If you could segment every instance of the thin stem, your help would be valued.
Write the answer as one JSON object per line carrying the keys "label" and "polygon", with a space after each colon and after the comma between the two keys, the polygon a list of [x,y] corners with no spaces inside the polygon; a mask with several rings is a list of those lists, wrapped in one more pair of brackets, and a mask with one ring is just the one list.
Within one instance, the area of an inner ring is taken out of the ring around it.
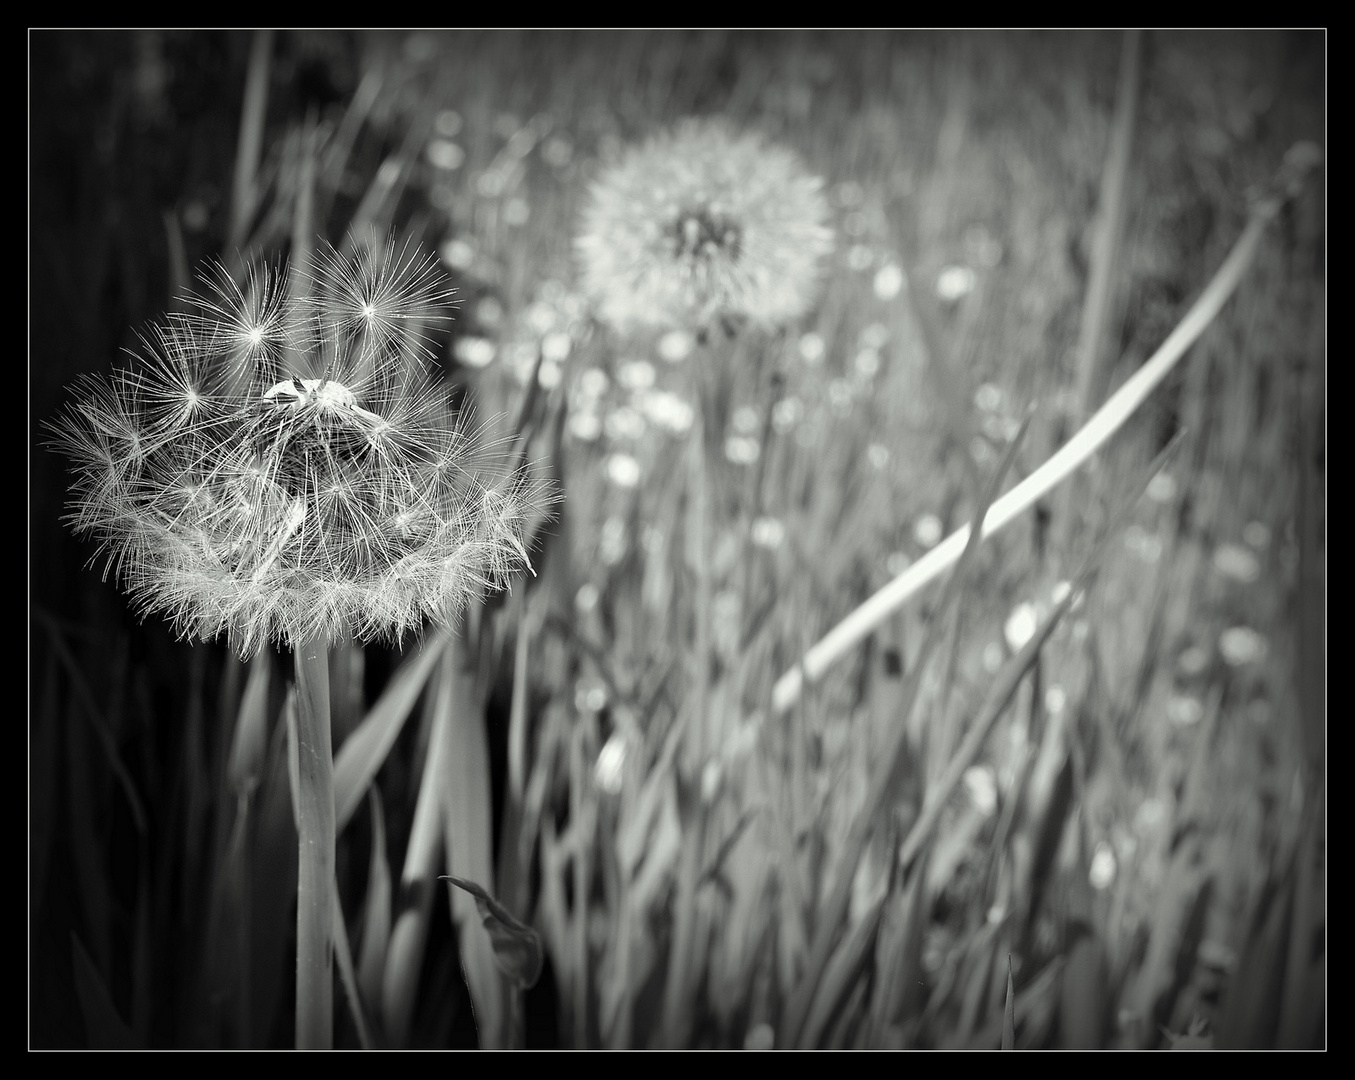
{"label": "thin stem", "polygon": [[313,640],[295,651],[298,778],[297,796],[299,851],[297,938],[296,1043],[298,1049],[331,1049],[333,1033],[332,991],[333,943],[332,893],[335,870],[335,814],[327,655],[325,642]]}

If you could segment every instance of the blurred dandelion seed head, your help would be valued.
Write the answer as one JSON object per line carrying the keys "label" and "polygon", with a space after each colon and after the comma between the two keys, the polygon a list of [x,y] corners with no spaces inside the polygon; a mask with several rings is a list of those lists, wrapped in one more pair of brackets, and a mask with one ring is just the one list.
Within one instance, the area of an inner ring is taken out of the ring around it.
{"label": "blurred dandelion seed head", "polygon": [[[620,517],[613,515],[604,522],[599,539],[599,553],[603,563],[610,566],[619,563],[625,556],[629,547],[629,537],[625,522]],[[635,477],[638,482],[638,465],[636,465]],[[614,455],[614,459],[624,457],[624,455]],[[633,463],[633,459],[625,459]]]}
{"label": "blurred dandelion seed head", "polygon": [[1214,568],[1220,575],[1242,583],[1252,583],[1259,578],[1261,571],[1259,560],[1248,548],[1236,544],[1226,543],[1215,549],[1212,560]]}
{"label": "blurred dandelion seed head", "polygon": [[893,263],[888,263],[877,271],[873,284],[876,295],[882,300],[891,300],[897,297],[904,289],[906,285],[906,278],[901,268]]}
{"label": "blurred dandelion seed head", "polygon": [[1271,530],[1265,523],[1255,520],[1248,523],[1243,530],[1243,539],[1249,546],[1258,551],[1263,551],[1269,546],[1271,538]]}
{"label": "blurred dandelion seed head", "polygon": [[485,338],[473,336],[467,336],[458,339],[454,348],[454,355],[459,362],[467,366],[475,368],[483,368],[492,363],[497,354],[497,349],[493,342]]}
{"label": "blurred dandelion seed head", "polygon": [[860,332],[860,343],[863,348],[877,350],[882,349],[889,339],[889,329],[882,323],[876,322],[868,325]]}
{"label": "blurred dandelion seed head", "polygon": [[629,390],[634,391],[647,390],[654,385],[656,378],[656,373],[652,364],[644,360],[633,360],[621,364],[617,371],[617,380],[620,385]]}
{"label": "blurred dandelion seed head", "polygon": [[602,320],[624,334],[645,327],[699,330],[721,316],[741,317],[766,327],[781,326],[803,315],[818,293],[821,261],[834,246],[821,180],[806,174],[797,156],[754,135],[739,135],[723,123],[691,120],[629,151],[594,183],[576,246],[585,289]]}
{"label": "blurred dandelion seed head", "polygon": [[615,453],[608,458],[606,464],[607,475],[612,484],[623,489],[631,489],[637,486],[641,477],[641,469],[638,461],[630,455],[622,453]]}
{"label": "blurred dandelion seed head", "polygon": [[891,553],[886,557],[885,564],[886,572],[892,577],[897,577],[906,571],[912,564],[912,559],[904,552],[896,551]]}
{"label": "blurred dandelion seed head", "polygon": [[686,359],[694,348],[695,341],[691,334],[681,330],[674,330],[666,333],[660,338],[657,348],[661,358],[670,363],[678,363]]}
{"label": "blurred dandelion seed head", "polygon": [[693,406],[677,394],[669,391],[646,391],[637,396],[640,409],[649,421],[675,435],[682,435],[691,428],[695,417]]}
{"label": "blurred dandelion seed head", "polygon": [[749,465],[755,463],[760,455],[760,445],[757,439],[749,436],[731,435],[725,441],[725,457],[732,463],[740,465]]}
{"label": "blurred dandelion seed head", "polygon": [[826,345],[822,336],[812,331],[803,335],[799,341],[799,348],[800,356],[807,365],[817,365],[823,360],[826,350]]}
{"label": "blurred dandelion seed head", "polygon": [[626,743],[623,733],[618,730],[612,733],[600,752],[595,767],[595,781],[600,789],[610,794],[615,795],[620,793],[623,781],[623,773],[626,755]]}
{"label": "blurred dandelion seed head", "polygon": [[985,816],[991,815],[997,808],[998,795],[996,777],[992,769],[986,766],[976,766],[969,767],[963,774],[964,787],[973,805]]}
{"label": "blurred dandelion seed head", "polygon": [[570,435],[574,438],[584,442],[592,442],[597,440],[602,431],[602,422],[596,413],[590,410],[570,413],[567,425]]}
{"label": "blurred dandelion seed head", "polygon": [[1089,869],[1089,882],[1096,890],[1103,890],[1109,887],[1114,881],[1117,869],[1117,863],[1113,849],[1107,841],[1101,841],[1097,846],[1094,852]]}
{"label": "blurred dandelion seed head", "polygon": [[977,276],[971,268],[964,266],[948,266],[941,271],[936,281],[936,295],[944,301],[955,302],[972,292],[977,285]]}
{"label": "blurred dandelion seed head", "polygon": [[1146,493],[1151,500],[1161,503],[1170,502],[1175,496],[1177,492],[1177,483],[1171,474],[1164,472],[1159,472],[1149,482]]}
{"label": "blurred dandelion seed head", "polygon": [[775,550],[780,547],[785,538],[785,527],[779,519],[764,516],[754,520],[751,529],[751,540],[755,546],[768,550]]}
{"label": "blurred dandelion seed head", "polygon": [[773,427],[779,433],[784,433],[792,428],[803,418],[805,411],[803,403],[797,397],[788,397],[777,402],[773,407],[772,416]]}
{"label": "blurred dandelion seed head", "polygon": [[942,540],[943,527],[939,518],[932,514],[924,514],[914,525],[914,538],[919,545],[925,548],[933,547]]}
{"label": "blurred dandelion seed head", "polygon": [[1190,726],[1196,724],[1203,717],[1204,711],[1203,706],[1196,697],[1186,694],[1172,695],[1167,702],[1167,713],[1170,720],[1180,726]]}
{"label": "blurred dandelion seed head", "polygon": [[107,378],[87,377],[51,426],[53,445],[72,461],[68,519],[77,534],[89,537],[140,613],[163,613],[183,637],[226,638],[244,656],[271,642],[290,647],[347,634],[398,641],[430,619],[451,622],[475,595],[529,565],[524,545],[530,521],[552,501],[542,486],[503,467],[491,445],[454,415],[430,365],[429,327],[446,319],[449,298],[433,261],[411,249],[360,243],[352,255],[322,248],[309,274],[252,271],[237,281],[219,267],[209,273],[205,292],[144,336],[137,355]]}
{"label": "blurred dandelion seed head", "polygon": [[1237,667],[1259,662],[1267,656],[1268,644],[1264,636],[1252,628],[1240,625],[1227,628],[1219,636],[1219,651],[1225,662],[1231,666]]}
{"label": "blurred dandelion seed head", "polygon": [[1039,613],[1035,605],[1029,602],[1023,602],[1014,609],[1004,624],[1004,636],[1012,652],[1019,652],[1035,635],[1039,621]]}

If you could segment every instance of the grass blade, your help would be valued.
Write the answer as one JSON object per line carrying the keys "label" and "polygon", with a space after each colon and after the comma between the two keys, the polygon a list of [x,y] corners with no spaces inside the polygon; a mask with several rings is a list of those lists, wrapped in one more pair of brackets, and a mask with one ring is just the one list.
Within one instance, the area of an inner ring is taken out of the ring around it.
{"label": "grass blade", "polygon": [[[843,846],[835,888],[821,910],[819,921],[800,982],[790,1000],[784,1022],[783,1037],[801,1044],[801,1033],[817,987],[847,909],[854,872],[880,810],[893,787],[894,776],[907,743],[908,722],[934,648],[942,634],[929,633],[902,692],[899,720],[888,734],[863,805]],[[1029,425],[1030,415],[1012,440],[1002,462],[976,507],[973,524],[983,521]],[[963,584],[970,561],[980,542],[978,528],[966,530],[967,542],[954,575],[947,583],[938,611],[948,613]]]}
{"label": "grass blade", "polygon": [[[461,638],[456,638],[445,652],[438,697],[438,722],[446,728],[448,743],[440,780],[446,865],[457,878],[474,881],[493,881],[489,752],[474,672],[468,669]],[[508,1044],[506,990],[490,935],[478,916],[476,898],[448,886],[453,920],[457,929],[462,968],[472,1000],[482,1048],[503,1048]]]}
{"label": "grass blade", "polygon": [[85,1023],[88,1048],[117,1050],[136,1049],[136,1042],[131,1030],[118,1012],[106,984],[76,934],[71,932],[71,946],[76,990]]}
{"label": "grass blade", "polygon": [[[434,883],[441,855],[443,824],[441,789],[445,773],[443,758],[447,755],[449,738],[441,711],[430,705],[427,710],[430,723],[429,741],[399,884],[399,908],[390,937],[382,985],[381,1006],[384,1031],[392,1047],[403,1047],[408,1042],[434,896]],[[439,656],[445,649],[425,650]]]}
{"label": "grass blade", "polygon": [[269,29],[256,30],[252,41],[246,87],[241,116],[231,200],[230,231],[226,250],[239,252],[243,249],[251,220],[258,206],[257,175],[261,159],[271,62],[273,31]]}
{"label": "grass blade", "polygon": [[1008,961],[1007,985],[1002,1027],[1001,1050],[1014,1050],[1015,1042],[1014,1028],[1015,1024],[1015,998],[1010,955]]}
{"label": "grass blade", "polygon": [[450,637],[450,630],[439,629],[414,657],[408,658],[389,682],[385,691],[364,720],[342,744],[334,762],[335,816],[337,829],[341,832],[351,818],[394,744]]}
{"label": "grass blade", "polygon": [[374,786],[369,791],[369,804],[371,808],[373,836],[363,923],[361,955],[358,970],[358,983],[363,999],[371,1007],[380,1003],[382,979],[391,931],[391,883],[387,855],[385,821],[379,793]]}
{"label": "grass blade", "polygon": [[335,957],[351,1014],[358,1032],[360,1043],[363,1049],[372,1049],[373,1045],[365,1015],[354,968],[348,935],[336,884],[332,891],[333,934]]}

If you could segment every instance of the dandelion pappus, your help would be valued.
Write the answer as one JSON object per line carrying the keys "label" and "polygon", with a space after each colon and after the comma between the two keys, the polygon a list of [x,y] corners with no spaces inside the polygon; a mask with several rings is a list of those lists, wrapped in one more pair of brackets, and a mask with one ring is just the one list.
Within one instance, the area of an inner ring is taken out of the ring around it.
{"label": "dandelion pappus", "polygon": [[379,415],[357,404],[357,396],[344,384],[327,378],[305,379],[294,376],[276,383],[263,394],[254,427],[248,437],[249,445],[260,455],[276,462],[279,477],[285,483],[302,459],[319,457],[332,463],[364,460],[372,448],[375,436],[387,427],[386,421]]}

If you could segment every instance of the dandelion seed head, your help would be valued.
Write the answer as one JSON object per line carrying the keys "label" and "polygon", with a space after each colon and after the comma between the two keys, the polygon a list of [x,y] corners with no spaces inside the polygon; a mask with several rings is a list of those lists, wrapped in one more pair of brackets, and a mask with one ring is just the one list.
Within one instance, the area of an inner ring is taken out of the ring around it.
{"label": "dandelion seed head", "polygon": [[661,358],[670,363],[678,363],[686,359],[694,347],[695,341],[691,334],[681,330],[673,330],[663,335],[658,342],[658,351]]}
{"label": "dandelion seed head", "polygon": [[1240,625],[1225,629],[1219,636],[1219,651],[1225,662],[1232,666],[1237,667],[1259,662],[1267,656],[1268,644],[1265,637],[1257,631],[1249,627]]}
{"label": "dandelion seed head", "polygon": [[996,777],[991,767],[974,765],[964,771],[963,778],[964,787],[971,801],[978,810],[985,816],[991,815],[997,807],[997,790]]}
{"label": "dandelion seed head", "polygon": [[875,263],[875,253],[869,245],[857,243],[848,248],[847,259],[848,268],[856,272],[864,272],[870,269]]}
{"label": "dandelion seed head", "polygon": [[599,368],[593,367],[584,370],[580,375],[577,386],[580,394],[588,398],[595,399],[599,398],[606,393],[610,385],[610,380],[605,371]]}
{"label": "dandelion seed head", "polygon": [[595,781],[600,789],[613,796],[621,791],[626,754],[626,742],[623,734],[618,730],[612,733],[600,752],[595,767]]}
{"label": "dandelion seed head", "polygon": [[741,406],[735,410],[730,419],[731,426],[736,433],[744,435],[751,435],[757,432],[761,425],[761,421],[758,411],[750,406]]}
{"label": "dandelion seed head", "polygon": [[972,292],[977,284],[977,276],[973,270],[966,266],[948,266],[942,270],[937,279],[935,288],[938,298],[948,302],[955,302]]}
{"label": "dandelion seed head", "polygon": [[543,355],[543,361],[538,372],[537,380],[542,389],[550,390],[559,385],[563,378],[563,369],[560,361],[555,359],[554,355],[548,356]]}
{"label": "dandelion seed head", "polygon": [[924,514],[916,523],[914,527],[914,537],[918,544],[925,548],[934,547],[942,538],[943,527],[939,518],[933,514]]}
{"label": "dandelion seed head", "polygon": [[912,559],[904,552],[896,551],[891,553],[886,557],[885,564],[886,572],[892,577],[897,577],[906,571],[912,564]]}
{"label": "dandelion seed head", "polygon": [[596,181],[576,244],[585,289],[601,318],[623,334],[645,327],[699,330],[721,316],[742,317],[769,328],[784,325],[802,315],[818,293],[821,259],[831,250],[833,239],[821,181],[806,173],[795,155],[754,135],[738,135],[723,123],[692,120],[633,149]]}
{"label": "dandelion seed head", "polygon": [[1004,397],[1002,390],[995,383],[985,382],[976,389],[974,396],[975,405],[981,410],[987,412],[994,412],[1001,407]]}
{"label": "dandelion seed head", "polygon": [[1177,490],[1177,484],[1173,476],[1169,473],[1159,471],[1149,482],[1146,493],[1151,500],[1161,503],[1169,502],[1175,497]]}
{"label": "dandelion seed head", "polygon": [[754,545],[767,550],[775,550],[781,546],[785,537],[785,527],[779,519],[768,517],[760,517],[753,522],[751,530],[751,539]]}
{"label": "dandelion seed head", "polygon": [[467,271],[474,265],[476,258],[475,248],[467,241],[460,239],[452,239],[443,244],[439,253],[443,262],[452,269],[460,271]]}
{"label": "dandelion seed head", "polygon": [[602,422],[595,411],[588,410],[571,413],[567,424],[569,432],[574,438],[584,442],[592,442],[597,440],[602,431]]}
{"label": "dandelion seed head", "polygon": [[614,441],[636,441],[644,436],[647,426],[644,416],[637,410],[628,406],[623,406],[614,410],[607,415],[604,425],[607,436]]}
{"label": "dandelion seed head", "polygon": [[1167,715],[1173,723],[1182,726],[1189,726],[1198,722],[1203,717],[1203,706],[1197,698],[1191,695],[1182,694],[1172,696],[1167,703]]}
{"label": "dandelion seed head", "polygon": [[1227,542],[1214,550],[1212,561],[1214,568],[1221,575],[1239,582],[1248,583],[1256,581],[1260,575],[1261,569],[1259,561],[1249,548]]}
{"label": "dandelion seed head", "polygon": [[773,427],[779,433],[783,433],[794,427],[804,417],[804,406],[800,399],[792,396],[779,401],[773,406],[772,415]]}
{"label": "dandelion seed head", "polygon": [[1258,551],[1264,550],[1269,546],[1271,538],[1271,532],[1268,526],[1260,521],[1253,520],[1246,525],[1243,530],[1243,539],[1249,546]]}
{"label": "dandelion seed head", "polygon": [[1103,890],[1107,888],[1113,883],[1117,869],[1117,863],[1113,849],[1107,841],[1101,841],[1097,846],[1094,852],[1089,869],[1089,882],[1096,890]]}
{"label": "dandelion seed head", "polygon": [[1180,654],[1177,659],[1177,665],[1181,673],[1187,677],[1193,677],[1201,674],[1208,668],[1210,661],[1210,652],[1199,645],[1188,645]]}
{"label": "dandelion seed head", "polygon": [[903,290],[906,284],[906,279],[902,269],[895,264],[891,263],[880,268],[876,273],[873,284],[874,290],[878,298],[882,300],[891,300],[897,297]]}
{"label": "dandelion seed head", "polygon": [[607,705],[608,695],[606,687],[599,681],[593,678],[580,678],[576,684],[575,693],[575,705],[577,710],[582,713],[595,713],[600,711]]}
{"label": "dandelion seed head", "polygon": [[677,435],[683,434],[691,428],[694,421],[694,410],[691,404],[677,394],[670,391],[646,391],[638,396],[638,405],[645,416],[657,426]]}
{"label": "dandelion seed head", "polygon": [[866,326],[860,333],[860,343],[863,348],[878,350],[882,349],[889,339],[889,330],[882,322],[875,322]]}
{"label": "dandelion seed head", "polygon": [[633,360],[622,364],[617,371],[617,380],[620,385],[631,391],[639,391],[646,390],[654,385],[656,378],[656,373],[652,364],[643,360]]}
{"label": "dandelion seed head", "polygon": [[[615,565],[623,559],[629,547],[629,536],[624,520],[616,516],[611,516],[604,523],[600,533],[599,554],[605,565]],[[638,480],[638,465],[635,476]]]}
{"label": "dandelion seed head", "polygon": [[506,469],[502,452],[452,411],[428,364],[427,327],[446,317],[447,294],[429,259],[408,248],[359,243],[351,254],[322,248],[311,270],[286,289],[281,271],[254,270],[236,280],[219,268],[209,272],[204,293],[145,337],[131,361],[106,379],[85,379],[51,427],[53,445],[71,459],[69,523],[90,540],[140,612],[165,614],[182,637],[225,637],[245,656],[270,643],[291,647],[344,634],[397,641],[431,619],[450,621],[477,594],[527,566],[526,531],[552,500],[544,486]]}
{"label": "dandelion seed head", "polygon": [[1012,652],[1017,652],[1034,637],[1039,622],[1039,614],[1035,605],[1029,602],[1024,602],[1015,608],[1004,624],[1004,636]]}
{"label": "dandelion seed head", "polygon": [[495,358],[497,350],[493,342],[486,338],[471,336],[466,336],[458,339],[454,347],[454,355],[459,362],[467,366],[475,368],[483,368],[492,363]]}
{"label": "dandelion seed head", "polygon": [[732,435],[725,440],[725,457],[734,464],[748,465],[757,461],[760,455],[760,447],[757,439],[748,436]]}
{"label": "dandelion seed head", "polygon": [[639,463],[633,456],[622,453],[614,453],[608,459],[606,465],[607,475],[612,484],[623,489],[631,489],[637,486],[641,477],[641,471]]}

